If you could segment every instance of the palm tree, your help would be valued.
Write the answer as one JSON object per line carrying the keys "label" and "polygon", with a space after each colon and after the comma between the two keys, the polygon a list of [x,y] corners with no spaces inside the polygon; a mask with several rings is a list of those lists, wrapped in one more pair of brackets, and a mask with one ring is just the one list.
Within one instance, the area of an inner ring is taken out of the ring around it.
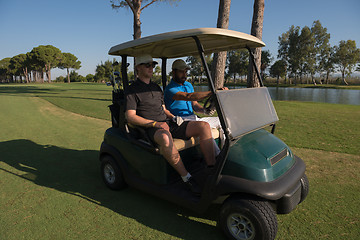
{"label": "palm tree", "polygon": [[[264,0],[254,0],[254,7],[252,23],[251,31],[251,35],[255,36],[261,40],[262,38],[263,21],[264,13]],[[258,87],[260,86],[260,82],[256,75],[256,72],[252,64],[249,64],[249,74],[248,76],[247,87]],[[253,53],[256,65],[257,65],[258,69],[260,69],[261,63],[261,48],[257,48],[255,49],[251,49],[252,54]]]}
{"label": "palm tree", "polygon": [[[212,66],[213,71],[212,72],[212,77],[216,89],[219,88],[223,87],[224,83],[224,78],[226,61],[227,53],[226,51],[222,51],[224,52],[214,53],[214,54]],[[217,27],[219,28],[223,28],[228,29],[229,21],[230,8],[231,0],[220,0],[219,3],[219,9],[217,23]]]}

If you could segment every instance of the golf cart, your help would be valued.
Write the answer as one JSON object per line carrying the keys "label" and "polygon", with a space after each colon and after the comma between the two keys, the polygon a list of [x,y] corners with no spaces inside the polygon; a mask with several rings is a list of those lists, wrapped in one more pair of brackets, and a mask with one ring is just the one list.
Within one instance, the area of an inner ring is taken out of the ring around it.
{"label": "golf cart", "polygon": [[[274,135],[275,125],[278,118],[267,89],[263,84],[253,58],[251,62],[255,67],[262,87],[219,91],[215,89],[205,58],[205,54],[244,48],[249,49],[266,46],[263,42],[251,35],[229,30],[214,28],[200,28],[153,35],[114,46],[109,51],[110,55],[121,56],[121,73],[115,72],[119,80],[121,76],[121,85],[113,84],[113,104],[109,106],[111,111],[112,127],[106,130],[100,151],[101,171],[104,182],[111,189],[117,190],[130,186],[200,213],[205,212],[211,204],[222,204],[220,212],[219,225],[229,239],[274,239],[277,231],[277,214],[288,214],[307,197],[309,185],[305,172],[305,164],[299,157],[295,156],[289,147]],[[167,59],[196,55],[200,57],[207,76],[209,87],[213,94],[211,101],[217,112],[225,138],[219,139],[219,130],[213,129],[213,136],[221,148],[215,167],[211,170],[207,169],[200,150],[198,139],[182,140],[175,138],[174,142],[186,167],[202,188],[201,196],[193,195],[184,185],[180,177],[159,152],[158,148],[152,144],[140,128],[135,128],[126,122],[124,111],[125,93],[129,85],[127,73],[127,57],[135,57],[143,54],[149,54],[153,57],[161,59],[163,89],[167,84],[166,71]]]}

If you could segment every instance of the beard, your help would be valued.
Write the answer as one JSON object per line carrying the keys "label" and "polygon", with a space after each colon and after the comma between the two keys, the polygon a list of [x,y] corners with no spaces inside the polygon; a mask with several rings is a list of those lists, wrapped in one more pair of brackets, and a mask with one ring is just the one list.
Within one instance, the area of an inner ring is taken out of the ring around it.
{"label": "beard", "polygon": [[178,84],[183,84],[186,80],[188,78],[184,77],[180,77],[176,76],[174,78],[175,82],[180,83]]}

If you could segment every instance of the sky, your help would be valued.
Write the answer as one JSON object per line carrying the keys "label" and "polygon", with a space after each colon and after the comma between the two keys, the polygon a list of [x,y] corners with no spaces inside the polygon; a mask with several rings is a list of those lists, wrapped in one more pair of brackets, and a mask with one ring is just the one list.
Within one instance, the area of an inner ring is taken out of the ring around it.
{"label": "sky", "polygon": [[[110,0],[56,0],[0,0],[0,60],[7,57],[12,57],[21,53],[26,53],[40,45],[52,45],[58,48],[63,52],[69,52],[75,55],[81,62],[81,67],[77,72],[82,75],[95,74],[96,66],[102,62],[114,59],[108,53],[109,49],[113,46],[133,39],[133,15],[130,9],[112,10]],[[278,37],[293,25],[303,28],[305,26],[311,27],[314,21],[319,20],[331,35],[330,42],[332,46],[338,45],[341,40],[355,40],[358,48],[360,47],[360,0],[354,0],[265,0],[263,31],[262,39],[266,45],[262,50],[269,50],[272,56],[276,59],[278,46]],[[216,27],[219,4],[219,0],[182,0],[175,3],[156,3],[143,10],[141,17],[142,37],[172,31],[204,27]],[[253,9],[253,0],[232,0],[231,5],[229,24],[229,29],[250,34]],[[61,75],[66,76],[66,70],[52,69],[52,79]]]}

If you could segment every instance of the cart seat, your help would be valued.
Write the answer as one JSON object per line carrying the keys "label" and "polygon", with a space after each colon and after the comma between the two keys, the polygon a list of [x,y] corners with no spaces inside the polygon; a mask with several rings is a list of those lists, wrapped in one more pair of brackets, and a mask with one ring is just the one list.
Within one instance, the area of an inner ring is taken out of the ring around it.
{"label": "cart seat", "polygon": [[[193,137],[188,140],[176,139],[174,139],[174,143],[179,152],[180,151],[181,151],[194,146],[198,145],[200,143],[199,138],[193,138]],[[215,139],[219,137],[219,131],[220,130],[213,128],[211,129],[213,138]]]}
{"label": "cart seat", "polygon": [[[133,138],[140,142],[138,143],[140,144],[147,147],[148,148],[153,148],[154,151],[159,153],[159,149],[155,146],[154,145],[146,135],[144,130],[135,126],[131,124],[127,123],[127,127],[128,131],[132,137]],[[188,140],[178,139],[174,139],[174,144],[178,151],[181,151],[190,148],[199,144],[200,143],[199,138],[195,138],[193,137]],[[219,137],[219,130],[214,128],[211,129],[213,138],[215,139]]]}

